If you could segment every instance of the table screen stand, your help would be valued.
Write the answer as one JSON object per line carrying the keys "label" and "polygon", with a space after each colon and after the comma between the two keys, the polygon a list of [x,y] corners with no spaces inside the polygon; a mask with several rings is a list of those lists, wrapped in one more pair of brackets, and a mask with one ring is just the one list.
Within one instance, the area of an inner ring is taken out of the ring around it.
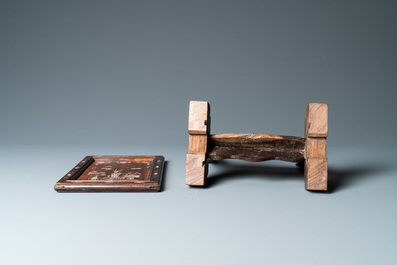
{"label": "table screen stand", "polygon": [[191,101],[189,108],[189,121],[188,125],[189,141],[186,170],[186,184],[192,186],[204,186],[206,182],[208,171],[208,160],[237,159],[253,162],[257,162],[269,160],[279,160],[298,163],[296,164],[304,167],[305,188],[308,190],[327,190],[328,174],[328,163],[326,153],[326,139],[328,135],[328,104],[309,103],[306,109],[305,130],[305,137],[285,136],[265,134],[254,134],[250,133],[242,134],[218,134],[210,135],[210,110],[208,102],[202,101]]}

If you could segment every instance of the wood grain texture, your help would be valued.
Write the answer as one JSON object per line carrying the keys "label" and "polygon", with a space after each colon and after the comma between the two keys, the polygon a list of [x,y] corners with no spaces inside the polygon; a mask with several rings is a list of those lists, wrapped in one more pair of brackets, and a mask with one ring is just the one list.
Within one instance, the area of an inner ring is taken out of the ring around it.
{"label": "wood grain texture", "polygon": [[314,103],[309,103],[306,110],[305,131],[305,137],[327,137],[328,135],[328,104]]}
{"label": "wood grain texture", "polygon": [[305,188],[308,190],[327,190],[328,176],[328,161],[326,155],[326,147],[327,143],[326,138],[328,135],[328,104],[313,103],[309,103],[306,109],[305,130],[306,143],[305,150],[305,167],[304,171],[305,183]]}
{"label": "wood grain texture", "polygon": [[189,108],[189,112],[188,133],[191,134],[207,134],[208,132],[208,127],[207,125],[209,113],[209,106],[208,102],[202,101],[190,101]]}
{"label": "wood grain texture", "polygon": [[318,190],[323,191],[327,190],[328,168],[328,163],[327,158],[307,158],[306,161],[304,171],[305,184],[305,188],[308,190]]}
{"label": "wood grain texture", "polygon": [[209,106],[208,102],[200,101],[190,101],[189,108],[189,122],[188,126],[189,140],[188,152],[186,162],[186,174],[185,181],[187,185],[196,186],[205,186],[208,166],[206,163],[208,142],[209,126]]}
{"label": "wood grain texture", "polygon": [[294,162],[301,162],[304,158],[305,138],[299,137],[274,135],[268,134],[254,134],[250,133],[242,134],[232,134],[218,134],[210,136],[209,147],[209,158],[213,160],[232,159],[238,159],[252,162],[256,162],[270,160],[278,160]]}
{"label": "wood grain texture", "polygon": [[207,135],[189,135],[189,140],[188,153],[191,154],[206,154],[207,150],[207,139],[208,139]]}
{"label": "wood grain texture", "polygon": [[204,186],[206,182],[207,170],[207,165],[205,162],[206,158],[205,154],[187,154],[186,169],[186,177],[185,181],[186,185],[197,186]]}
{"label": "wood grain texture", "polygon": [[326,155],[326,138],[328,135],[328,105],[319,103],[310,103],[306,108],[305,131],[305,137],[286,136],[266,134],[254,134],[250,133],[240,134],[231,133],[210,135],[210,126],[209,103],[200,101],[191,101],[189,107],[189,123],[188,127],[189,135],[189,147],[187,156],[186,177],[186,184],[191,185],[204,186],[206,181],[208,168],[206,159],[218,160],[229,159],[238,159],[253,162],[257,162],[269,160],[279,160],[298,163],[296,165],[304,165],[305,185],[306,189],[311,190],[326,190],[328,178],[328,161]]}
{"label": "wood grain texture", "polygon": [[306,140],[306,157],[321,158],[326,158],[326,148],[327,142],[326,138],[316,138],[308,137]]}

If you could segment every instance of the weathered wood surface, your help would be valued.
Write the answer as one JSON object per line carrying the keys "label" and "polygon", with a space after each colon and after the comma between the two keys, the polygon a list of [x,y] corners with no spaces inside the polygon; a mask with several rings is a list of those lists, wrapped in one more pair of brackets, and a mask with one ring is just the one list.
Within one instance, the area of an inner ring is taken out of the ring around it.
{"label": "weathered wood surface", "polygon": [[308,157],[310,158],[306,158],[304,172],[305,184],[305,188],[308,190],[317,190],[322,191],[327,190],[328,176],[328,162],[327,158],[312,158]]}
{"label": "weathered wood surface", "polygon": [[327,143],[326,138],[328,135],[328,105],[319,103],[309,103],[306,110],[305,129],[306,144],[305,151],[305,167],[304,171],[305,187],[308,190],[321,190],[319,191],[327,190],[328,174],[328,161],[326,155],[326,145]]}
{"label": "weathered wood surface", "polygon": [[188,152],[190,154],[205,154],[207,151],[207,135],[189,135],[189,139]]}
{"label": "weathered wood surface", "polygon": [[314,138],[308,137],[306,140],[306,157],[325,158],[326,156],[326,138]]}
{"label": "weathered wood surface", "polygon": [[316,103],[309,103],[306,109],[305,132],[305,137],[327,137],[328,135],[328,104]]}
{"label": "weathered wood surface", "polygon": [[208,132],[208,125],[207,127],[209,111],[209,106],[208,102],[202,101],[190,101],[189,106],[189,111],[188,132],[190,134],[207,134]]}
{"label": "weathered wood surface", "polygon": [[200,101],[190,101],[189,106],[189,117],[188,126],[189,140],[188,151],[186,159],[186,173],[185,184],[193,186],[204,186],[206,182],[207,172],[208,166],[206,162],[208,146],[209,122],[210,117],[209,114],[209,106],[208,102]]}
{"label": "weathered wood surface", "polygon": [[186,184],[200,186],[205,185],[208,169],[208,165],[207,160],[238,159],[253,162],[257,162],[269,160],[279,160],[298,163],[297,165],[304,167],[305,187],[309,190],[327,190],[328,170],[328,161],[326,155],[326,138],[328,135],[328,105],[320,103],[309,103],[306,109],[305,130],[305,137],[286,136],[265,134],[252,134],[248,133],[244,134],[222,134],[210,135],[210,126],[209,103],[202,101],[191,101],[189,107],[189,123],[188,127],[189,135],[189,147],[187,156],[186,177]]}
{"label": "weathered wood surface", "polygon": [[266,134],[254,134],[250,133],[242,134],[232,134],[219,134],[211,135],[209,140],[209,158],[213,160],[232,159],[238,159],[253,162],[257,162],[269,160],[279,160],[293,162],[301,162],[304,158],[306,139],[301,137],[286,136]]}
{"label": "weathered wood surface", "polygon": [[187,162],[186,171],[186,177],[185,182],[187,185],[196,186],[204,186],[206,183],[206,178],[207,174],[208,166],[206,163],[206,155],[204,154],[187,154],[186,164]]}
{"label": "weathered wood surface", "polygon": [[61,179],[55,184],[54,189],[59,192],[155,192],[160,190],[161,186],[162,173],[164,157],[160,156],[87,156]]}

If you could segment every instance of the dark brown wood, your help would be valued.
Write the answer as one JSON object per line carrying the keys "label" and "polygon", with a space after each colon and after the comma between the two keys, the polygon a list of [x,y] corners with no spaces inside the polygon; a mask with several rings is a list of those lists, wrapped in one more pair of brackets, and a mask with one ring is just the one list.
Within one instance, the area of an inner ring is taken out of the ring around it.
{"label": "dark brown wood", "polygon": [[159,191],[161,186],[162,172],[164,160],[164,156],[87,156],[77,165],[55,184],[55,190],[59,192],[154,192]]}
{"label": "dark brown wood", "polygon": [[209,158],[213,160],[232,159],[238,159],[253,162],[257,162],[269,160],[279,160],[293,162],[299,162],[304,160],[305,146],[306,139],[301,137],[285,136],[265,134],[252,134],[248,133],[242,134],[216,134],[210,136],[209,151]]}

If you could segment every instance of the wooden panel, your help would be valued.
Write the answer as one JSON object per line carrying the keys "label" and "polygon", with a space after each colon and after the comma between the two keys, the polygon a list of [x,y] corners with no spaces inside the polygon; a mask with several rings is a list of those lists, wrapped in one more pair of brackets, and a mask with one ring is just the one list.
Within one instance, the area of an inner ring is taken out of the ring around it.
{"label": "wooden panel", "polygon": [[189,110],[189,117],[188,130],[189,134],[207,134],[208,130],[207,121],[208,121],[209,111],[209,106],[208,102],[202,101],[190,101]]}
{"label": "wooden panel", "polygon": [[308,137],[327,137],[328,135],[328,105],[326,104],[314,103],[309,103],[306,110],[305,131],[305,136]]}
{"label": "wooden panel", "polygon": [[187,185],[196,186],[204,186],[206,181],[207,167],[205,163],[205,154],[187,154],[186,171],[186,183]]}
{"label": "wooden panel", "polygon": [[84,159],[61,179],[56,184],[54,188],[59,192],[152,192],[159,191],[161,186],[162,173],[164,157],[160,156],[89,156]]}
{"label": "wooden panel", "polygon": [[326,138],[314,138],[308,137],[306,140],[306,157],[322,158],[326,158],[326,145],[327,143]]}
{"label": "wooden panel", "polygon": [[304,172],[305,182],[305,188],[308,190],[327,190],[328,174],[328,163],[327,158],[307,158],[306,160]]}
{"label": "wooden panel", "polygon": [[96,156],[94,161],[81,175],[77,180],[98,180],[121,181],[150,181],[151,174],[153,161],[153,157],[128,157],[102,156]]}
{"label": "wooden panel", "polygon": [[264,134],[218,134],[210,136],[209,151],[209,158],[213,160],[232,159],[238,159],[252,162],[256,162],[270,160],[278,160],[294,162],[301,162],[304,158],[305,138],[299,137]]}
{"label": "wooden panel", "polygon": [[189,135],[189,140],[188,153],[191,154],[205,154],[207,151],[207,135]]}

